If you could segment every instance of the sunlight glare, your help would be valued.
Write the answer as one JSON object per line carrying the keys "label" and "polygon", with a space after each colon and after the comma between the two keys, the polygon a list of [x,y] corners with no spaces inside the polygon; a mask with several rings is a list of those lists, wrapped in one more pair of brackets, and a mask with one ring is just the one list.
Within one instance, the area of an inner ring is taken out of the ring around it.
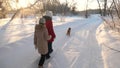
{"label": "sunlight glare", "polygon": [[27,7],[27,1],[29,0],[19,0],[19,3],[18,3],[20,7]]}
{"label": "sunlight glare", "polygon": [[15,1],[11,1],[11,3],[10,3],[12,6],[12,8],[16,9],[28,7],[29,5],[34,3],[36,1],[34,0],[17,0],[19,1],[15,3]]}
{"label": "sunlight glare", "polygon": [[17,3],[21,6],[19,7],[26,7],[31,4],[33,4],[35,0],[19,0],[19,3]]}

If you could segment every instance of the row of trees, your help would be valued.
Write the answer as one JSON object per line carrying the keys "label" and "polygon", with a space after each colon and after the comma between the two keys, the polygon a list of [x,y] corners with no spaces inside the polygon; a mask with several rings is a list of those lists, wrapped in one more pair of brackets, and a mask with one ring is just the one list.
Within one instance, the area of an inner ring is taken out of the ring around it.
{"label": "row of trees", "polygon": [[[107,3],[108,5],[108,0],[104,0],[104,14],[102,15],[107,16],[108,14],[108,18],[104,18],[103,16],[103,20],[106,21],[104,23],[105,27],[108,27],[109,29],[114,31],[120,33],[120,0],[111,0],[111,3],[109,7],[108,7]],[[103,43],[104,46],[111,50],[115,51],[116,52],[120,52],[120,49],[116,49],[110,46],[104,45]]]}
{"label": "row of trees", "polygon": [[[97,2],[99,6],[99,13],[101,14],[101,18],[106,22],[104,24],[110,28],[110,29],[120,32],[120,0],[97,0]],[[88,13],[87,8],[86,11],[86,15],[85,13],[86,19],[88,17]],[[88,5],[89,0],[87,0],[86,8],[90,5]],[[106,16],[107,16],[107,17],[106,18]]]}
{"label": "row of trees", "polygon": [[13,8],[13,6],[10,4],[12,3],[16,4],[16,6],[14,4],[14,8],[15,7],[17,7],[18,2],[20,1],[18,0],[0,0],[0,18],[5,18],[6,16],[6,14],[11,13],[9,12],[14,13],[18,11],[20,11],[22,13],[26,14],[37,13],[35,14],[41,13],[41,14],[47,10],[49,10],[53,12],[54,14],[58,13],[62,13],[65,14],[67,12],[75,12],[75,4],[72,3],[71,5],[67,0],[66,1],[65,3],[60,3],[60,1],[58,0],[35,0],[37,1],[33,4],[28,5],[28,7],[27,7],[15,8],[17,9]]}
{"label": "row of trees", "polygon": [[[22,15],[19,17],[23,17],[23,15],[25,16],[31,14],[35,14],[33,15],[37,14],[41,14],[42,15],[46,10],[50,10],[51,11],[55,14],[57,14],[57,13],[65,15],[66,13],[70,12],[74,14],[75,14],[76,10],[75,12],[76,8],[76,2],[74,2],[74,0],[73,1],[72,3],[69,3],[68,0],[64,0],[67,2],[63,3],[60,3],[60,0],[37,0],[33,3],[35,4],[29,4],[27,7],[16,8],[17,9],[13,8],[12,4],[11,6],[11,3],[15,3],[16,5],[16,7],[18,6],[17,5],[19,1],[20,0],[0,0],[0,18],[4,18],[7,16],[5,15],[10,13],[14,14],[12,18],[12,19],[17,16],[20,15]],[[109,6],[108,7],[108,3],[110,0],[109,1],[107,0],[97,0],[99,6],[99,10],[101,15],[106,16],[108,14],[110,15],[113,20],[113,18],[114,16],[112,15],[116,15],[119,19],[120,17],[120,6],[119,8],[120,4],[120,1],[118,0],[111,0],[111,5]],[[85,16],[88,17],[87,7],[89,6],[87,2],[85,8],[86,8],[86,12]],[[89,0],[85,0],[88,2],[89,2]],[[102,3],[102,7],[101,5]]]}
{"label": "row of trees", "polygon": [[120,32],[120,0],[112,0],[112,1],[109,7],[107,5],[107,0],[105,0],[104,4],[105,2],[104,7],[104,14],[102,15],[106,16],[108,14],[110,18],[106,18],[108,19],[104,18],[105,22],[105,24],[109,27],[111,27],[109,28],[117,31]]}

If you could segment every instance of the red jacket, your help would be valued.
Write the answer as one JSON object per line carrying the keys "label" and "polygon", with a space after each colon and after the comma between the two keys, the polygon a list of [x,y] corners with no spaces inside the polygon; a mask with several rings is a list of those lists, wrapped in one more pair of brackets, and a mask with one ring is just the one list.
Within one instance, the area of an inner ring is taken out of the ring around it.
{"label": "red jacket", "polygon": [[46,23],[45,24],[47,28],[48,32],[48,34],[52,36],[50,40],[47,41],[49,42],[53,42],[55,37],[56,37],[55,33],[54,32],[52,20],[46,20]]}

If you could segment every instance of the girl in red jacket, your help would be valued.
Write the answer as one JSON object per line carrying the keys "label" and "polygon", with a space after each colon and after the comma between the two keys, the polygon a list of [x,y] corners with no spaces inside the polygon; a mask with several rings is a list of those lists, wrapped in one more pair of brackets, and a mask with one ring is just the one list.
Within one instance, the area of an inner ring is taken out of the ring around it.
{"label": "girl in red jacket", "polygon": [[[47,28],[49,36],[50,35],[51,35],[51,39],[49,40],[48,41],[48,54],[52,53],[53,52],[52,43],[54,40],[56,36],[54,31],[53,26],[52,17],[45,15],[47,16],[43,16],[44,19],[45,17],[46,23],[45,24]],[[47,57],[46,55],[46,59],[50,58],[49,54]]]}

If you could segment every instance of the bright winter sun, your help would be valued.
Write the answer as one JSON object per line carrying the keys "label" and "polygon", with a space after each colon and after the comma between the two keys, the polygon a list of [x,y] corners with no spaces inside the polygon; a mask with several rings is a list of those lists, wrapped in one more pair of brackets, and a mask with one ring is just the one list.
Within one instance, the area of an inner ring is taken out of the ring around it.
{"label": "bright winter sun", "polygon": [[19,5],[22,7],[26,7],[30,4],[33,4],[35,0],[19,0]]}

